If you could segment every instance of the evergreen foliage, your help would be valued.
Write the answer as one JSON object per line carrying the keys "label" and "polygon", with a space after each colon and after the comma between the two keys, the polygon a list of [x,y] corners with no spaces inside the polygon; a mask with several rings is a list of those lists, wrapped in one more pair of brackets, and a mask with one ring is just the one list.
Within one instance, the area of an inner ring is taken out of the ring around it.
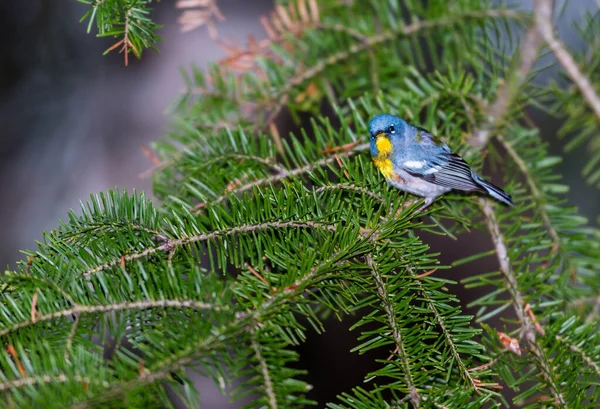
{"label": "evergreen foliage", "polygon": [[[470,408],[511,406],[569,408],[597,407],[600,401],[600,337],[598,313],[600,302],[600,232],[565,201],[567,190],[555,168],[562,158],[550,156],[536,126],[523,113],[526,107],[539,105],[550,93],[531,86],[532,64],[545,39],[537,29],[540,16],[488,1],[333,1],[281,0],[265,26],[270,39],[231,56],[205,73],[193,67],[186,75],[188,90],[174,105],[177,120],[165,140],[154,144],[161,161],[152,171],[157,205],[141,194],[114,190],[94,195],[29,253],[16,271],[7,271],[2,279],[0,333],[5,349],[0,355],[1,407],[94,407],[159,408],[173,406],[166,389],[176,392],[192,408],[200,399],[187,373],[192,370],[208,376],[233,399],[252,396],[249,407],[298,408],[312,405],[294,346],[304,341],[309,324],[318,332],[326,330],[326,316],[357,315],[355,354],[377,349],[390,355],[354,389],[343,393],[336,402],[317,402],[330,408]],[[432,131],[463,155],[478,170],[487,162],[501,170],[504,186],[514,195],[514,209],[475,195],[449,194],[422,213],[415,212],[421,202],[385,185],[370,160],[366,138],[368,118],[380,112],[393,112]],[[596,183],[598,117],[575,96],[579,90],[551,88],[566,117],[565,131],[580,130],[575,140],[590,140],[592,160],[585,173]],[[445,267],[418,234],[425,231],[451,237],[474,229],[490,232],[490,249]],[[476,301],[477,316],[466,315],[455,295],[458,283],[437,277],[434,269],[453,268],[491,256],[498,260],[498,270],[479,273],[462,283],[468,287],[486,286],[486,295]],[[143,9],[148,2],[108,1],[93,3],[92,15],[106,35],[123,35],[123,15],[102,8]],[[282,110],[312,118],[309,125],[282,136],[274,121]],[[147,43],[131,40],[138,50],[154,41],[142,27]],[[537,13],[547,2],[536,1]]]}
{"label": "evergreen foliage", "polygon": [[98,37],[111,37],[120,39],[105,51],[105,54],[118,48],[120,53],[124,53],[125,65],[128,65],[128,53],[133,53],[136,57],[140,58],[144,49],[149,48],[156,50],[155,44],[162,39],[155,33],[161,26],[153,21],[150,17],[152,0],[77,0],[90,6],[88,10],[80,20],[82,22],[87,20],[87,33],[92,32],[92,26],[96,26]]}

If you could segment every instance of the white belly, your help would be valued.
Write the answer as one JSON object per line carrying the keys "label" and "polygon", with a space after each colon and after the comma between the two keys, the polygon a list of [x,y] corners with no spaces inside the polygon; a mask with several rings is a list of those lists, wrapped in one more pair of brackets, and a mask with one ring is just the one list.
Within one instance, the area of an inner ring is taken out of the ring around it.
{"label": "white belly", "polygon": [[434,198],[443,194],[451,190],[451,188],[446,187],[434,184],[417,177],[411,175],[402,170],[398,169],[395,171],[402,179],[395,180],[387,179],[388,183],[397,188],[415,195],[423,197]]}

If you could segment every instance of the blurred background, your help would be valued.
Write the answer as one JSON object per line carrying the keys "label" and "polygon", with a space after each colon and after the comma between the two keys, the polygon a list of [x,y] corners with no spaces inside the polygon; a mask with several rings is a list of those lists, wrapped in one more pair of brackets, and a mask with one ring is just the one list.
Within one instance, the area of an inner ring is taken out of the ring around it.
{"label": "blurred background", "polygon": [[[153,165],[141,148],[160,138],[168,127],[169,118],[164,111],[184,87],[180,71],[194,64],[202,67],[225,56],[225,52],[209,37],[206,26],[184,34],[176,21],[181,12],[175,9],[173,0],[156,4],[153,19],[165,27],[159,31],[165,42],[159,44],[160,54],[146,51],[140,61],[130,56],[128,68],[123,65],[123,56],[114,52],[106,56],[101,54],[114,40],[96,38],[94,34],[85,34],[86,23],[78,23],[88,7],[74,0],[4,0],[0,7],[0,120],[0,266],[12,268],[20,257],[19,249],[33,248],[44,230],[54,229],[70,208],[76,209],[89,195],[118,186],[122,188],[142,190],[151,195],[151,179],[139,176]],[[348,334],[348,323],[331,322],[325,336],[312,336],[300,350],[302,361],[300,366],[312,373],[310,381],[315,387],[310,397],[322,402],[332,401],[338,394],[360,384],[373,363],[372,357],[361,357],[348,352],[356,343],[356,333]],[[246,36],[266,37],[258,19],[272,9],[273,0],[218,0],[218,6],[227,20],[216,24],[220,38],[243,42]],[[570,202],[579,206],[583,214],[593,219],[597,216],[600,200],[600,191],[586,185],[580,175],[583,153],[582,149],[567,155],[561,169],[570,188]],[[557,20],[560,37],[575,50],[582,49],[574,28],[588,10],[596,10],[600,5],[594,0],[570,0]],[[465,255],[464,243],[431,240],[432,249],[443,252],[442,261],[449,262]],[[543,136],[551,143],[552,153],[561,154],[561,143],[553,136],[561,124],[553,119],[540,117],[541,113],[531,113],[542,125]],[[225,407],[225,401],[210,382],[202,382],[202,401],[205,408]],[[539,77],[539,81],[560,80],[555,69],[549,69]],[[464,276],[478,267],[468,264],[459,274]],[[530,1],[523,1],[522,8],[531,9]],[[563,8],[563,1],[557,1],[557,8]]]}

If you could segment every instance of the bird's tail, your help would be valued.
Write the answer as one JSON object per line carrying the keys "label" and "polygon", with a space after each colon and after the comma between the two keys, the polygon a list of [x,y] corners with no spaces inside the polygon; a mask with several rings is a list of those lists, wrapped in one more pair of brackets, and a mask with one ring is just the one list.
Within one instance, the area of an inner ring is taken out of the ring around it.
{"label": "bird's tail", "polygon": [[476,180],[481,187],[484,188],[487,193],[494,198],[510,206],[514,206],[511,195],[505,192],[505,191],[489,182],[486,181],[479,177],[474,175]]}

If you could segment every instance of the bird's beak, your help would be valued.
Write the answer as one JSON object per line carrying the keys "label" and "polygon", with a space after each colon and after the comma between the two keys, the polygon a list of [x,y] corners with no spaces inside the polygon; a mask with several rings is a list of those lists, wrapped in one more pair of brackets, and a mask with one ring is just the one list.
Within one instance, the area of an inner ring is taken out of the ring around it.
{"label": "bird's beak", "polygon": [[383,132],[380,132],[382,133],[378,133],[376,136],[376,139],[383,138],[381,137],[387,138],[387,134]]}

